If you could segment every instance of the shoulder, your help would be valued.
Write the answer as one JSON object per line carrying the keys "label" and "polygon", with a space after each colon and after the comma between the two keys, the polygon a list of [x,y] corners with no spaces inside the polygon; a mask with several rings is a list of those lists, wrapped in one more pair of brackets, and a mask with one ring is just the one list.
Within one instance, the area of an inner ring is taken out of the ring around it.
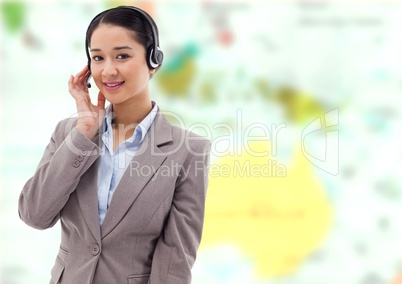
{"label": "shoulder", "polygon": [[201,156],[208,155],[210,151],[211,145],[211,141],[206,138],[186,129],[176,126],[172,126],[172,133],[173,143],[176,144],[176,147],[188,155],[193,156]]}
{"label": "shoulder", "polygon": [[172,125],[172,136],[174,140],[179,140],[181,139],[192,145],[201,147],[210,145],[211,141],[204,137],[200,135],[181,127]]}
{"label": "shoulder", "polygon": [[182,156],[203,155],[210,150],[211,142],[206,138],[182,127],[171,123],[168,118],[171,116],[158,108],[158,110],[153,124],[151,127],[151,136],[160,150],[166,154],[173,154],[177,156]]}

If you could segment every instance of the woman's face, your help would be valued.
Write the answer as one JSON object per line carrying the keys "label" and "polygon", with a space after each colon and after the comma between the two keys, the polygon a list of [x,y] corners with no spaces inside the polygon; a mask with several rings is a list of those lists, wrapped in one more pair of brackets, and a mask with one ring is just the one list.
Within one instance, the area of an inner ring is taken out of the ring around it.
{"label": "woman's face", "polygon": [[135,40],[129,30],[122,27],[112,25],[102,24],[95,29],[92,35],[90,43],[91,63],[91,70],[94,81],[107,100],[113,104],[119,104],[131,101],[135,102],[136,100],[148,95],[148,82],[151,74],[155,70],[149,70],[145,58],[145,48]]}

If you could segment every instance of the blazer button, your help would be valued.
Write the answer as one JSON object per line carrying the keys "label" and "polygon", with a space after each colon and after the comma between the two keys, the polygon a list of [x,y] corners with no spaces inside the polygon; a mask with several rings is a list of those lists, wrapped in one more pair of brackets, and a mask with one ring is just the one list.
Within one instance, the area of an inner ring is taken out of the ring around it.
{"label": "blazer button", "polygon": [[77,160],[76,160],[72,163],[73,167],[78,168],[80,166],[80,162]]}
{"label": "blazer button", "polygon": [[80,162],[84,159],[82,155],[77,155],[76,160]]}
{"label": "blazer button", "polygon": [[81,155],[86,156],[88,153],[88,151],[86,150],[82,150],[81,153]]}
{"label": "blazer button", "polygon": [[95,256],[99,254],[100,250],[100,248],[98,244],[93,244],[91,247],[91,253]]}

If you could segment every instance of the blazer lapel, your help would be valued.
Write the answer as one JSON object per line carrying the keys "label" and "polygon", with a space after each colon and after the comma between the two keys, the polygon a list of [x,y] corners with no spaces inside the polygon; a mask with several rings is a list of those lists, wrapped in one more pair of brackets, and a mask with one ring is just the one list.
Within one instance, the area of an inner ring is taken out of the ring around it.
{"label": "blazer lapel", "polygon": [[[128,166],[115,191],[109,208],[107,212],[101,228],[101,235],[102,239],[110,233],[118,224],[137,197],[167,157],[158,147],[163,144],[172,140],[172,126],[158,108],[158,111],[154,121],[144,139],[140,147],[133,158],[132,162],[138,163],[139,167],[145,167],[147,171],[147,175],[141,175],[141,171],[131,171],[130,166]],[[151,170],[149,175],[148,173],[148,168]]]}
{"label": "blazer lapel", "polygon": [[[98,210],[98,199],[97,180],[99,160],[98,158],[81,179],[80,184],[80,189],[76,191],[78,202],[81,209],[82,214],[86,223],[94,237],[100,244],[100,230]],[[101,148],[102,148],[102,143],[100,138],[99,131],[98,131],[94,138],[91,140]]]}

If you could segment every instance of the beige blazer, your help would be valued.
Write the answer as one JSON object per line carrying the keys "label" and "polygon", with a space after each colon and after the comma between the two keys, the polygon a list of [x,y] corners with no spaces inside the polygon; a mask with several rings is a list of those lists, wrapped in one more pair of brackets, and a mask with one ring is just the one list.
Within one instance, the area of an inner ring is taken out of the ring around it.
{"label": "beige blazer", "polygon": [[99,225],[97,186],[98,158],[101,154],[101,141],[99,133],[91,141],[75,129],[76,119],[67,119],[59,122],[54,132],[34,175],[26,183],[19,198],[19,216],[28,225],[38,229],[44,229],[54,226],[59,219],[62,231],[60,248],[54,266],[51,271],[51,283],[74,284],[118,284],[122,283],[137,284],[191,284],[191,270],[196,258],[196,254],[201,238],[204,215],[204,208],[208,178],[210,142],[206,139],[184,129],[171,125],[158,108],[157,114],[141,146],[133,158],[116,189],[102,226]]}

